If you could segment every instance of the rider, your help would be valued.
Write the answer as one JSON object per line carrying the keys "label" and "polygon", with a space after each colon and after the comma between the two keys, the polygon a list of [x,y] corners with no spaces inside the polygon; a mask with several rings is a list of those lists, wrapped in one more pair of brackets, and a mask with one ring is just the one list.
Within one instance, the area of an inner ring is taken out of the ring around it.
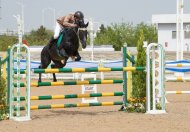
{"label": "rider", "polygon": [[[58,37],[59,37],[60,31],[67,27],[77,27],[79,22],[82,21],[84,21],[84,16],[82,12],[80,11],[76,11],[74,14],[72,13],[65,16],[61,17],[56,20],[56,25],[54,31],[54,35],[49,42],[50,48],[52,43],[53,45],[54,41],[55,43]],[[63,49],[61,53],[62,56],[67,57],[68,57],[68,56],[64,49]]]}

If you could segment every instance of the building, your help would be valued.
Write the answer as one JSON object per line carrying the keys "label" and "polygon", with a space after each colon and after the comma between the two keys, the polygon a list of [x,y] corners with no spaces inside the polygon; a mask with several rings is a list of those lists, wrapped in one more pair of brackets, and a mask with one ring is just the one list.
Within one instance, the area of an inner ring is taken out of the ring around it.
{"label": "building", "polygon": [[[177,47],[176,42],[177,44],[176,37],[176,20],[177,22],[176,14],[161,14],[157,15],[152,15],[152,23],[155,24],[156,24],[158,32],[158,43],[162,44],[164,47],[166,51],[176,51]],[[184,33],[183,50],[186,51],[190,51],[190,14],[183,14],[183,25]]]}

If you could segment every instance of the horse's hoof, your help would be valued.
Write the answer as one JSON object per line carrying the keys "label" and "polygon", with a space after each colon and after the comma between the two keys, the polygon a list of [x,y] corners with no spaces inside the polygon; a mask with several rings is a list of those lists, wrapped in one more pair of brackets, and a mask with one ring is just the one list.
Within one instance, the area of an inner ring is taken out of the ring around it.
{"label": "horse's hoof", "polygon": [[80,61],[81,59],[82,58],[77,56],[75,60],[76,61]]}

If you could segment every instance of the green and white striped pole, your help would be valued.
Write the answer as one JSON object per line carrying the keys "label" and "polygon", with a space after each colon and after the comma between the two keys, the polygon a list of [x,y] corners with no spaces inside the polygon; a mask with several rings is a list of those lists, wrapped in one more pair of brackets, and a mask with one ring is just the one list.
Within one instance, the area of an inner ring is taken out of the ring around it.
{"label": "green and white striped pole", "polygon": [[[11,104],[10,103],[10,76],[11,78],[10,69],[10,46],[7,51],[8,55],[7,53],[7,87],[8,85],[7,92],[7,105]],[[10,111],[10,106],[9,108],[9,113]]]}
{"label": "green and white striped pole", "polygon": [[[124,91],[123,102],[124,104],[123,105],[125,109],[128,105],[127,96],[127,72],[125,71],[123,71],[123,93]],[[127,53],[127,47],[126,49],[127,45],[124,45],[123,50],[123,67],[126,67],[127,65],[126,57],[127,58],[126,56],[128,55],[126,55]]]}

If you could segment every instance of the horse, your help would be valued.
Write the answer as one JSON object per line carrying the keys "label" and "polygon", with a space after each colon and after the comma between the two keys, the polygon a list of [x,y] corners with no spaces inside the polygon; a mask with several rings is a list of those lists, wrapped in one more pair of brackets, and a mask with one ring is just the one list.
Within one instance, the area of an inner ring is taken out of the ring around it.
{"label": "horse", "polygon": [[[80,56],[78,51],[79,47],[79,43],[81,43],[83,49],[86,48],[87,42],[87,36],[88,32],[87,31],[88,23],[80,23],[82,24],[78,24],[78,26],[73,28],[63,28],[65,29],[61,32],[59,37],[58,38],[57,42],[52,43],[54,44],[49,44],[44,47],[41,52],[41,63],[39,67],[41,69],[46,69],[51,62],[52,60],[53,64],[51,64],[51,68],[63,68],[66,64],[69,57],[76,61],[80,61],[81,60],[81,56]],[[66,57],[61,54],[63,50],[67,53],[68,56]],[[53,81],[56,82],[57,80],[54,72],[53,74]],[[41,73],[39,73],[39,77],[38,82],[41,82]],[[59,40],[59,44],[58,42]]]}

